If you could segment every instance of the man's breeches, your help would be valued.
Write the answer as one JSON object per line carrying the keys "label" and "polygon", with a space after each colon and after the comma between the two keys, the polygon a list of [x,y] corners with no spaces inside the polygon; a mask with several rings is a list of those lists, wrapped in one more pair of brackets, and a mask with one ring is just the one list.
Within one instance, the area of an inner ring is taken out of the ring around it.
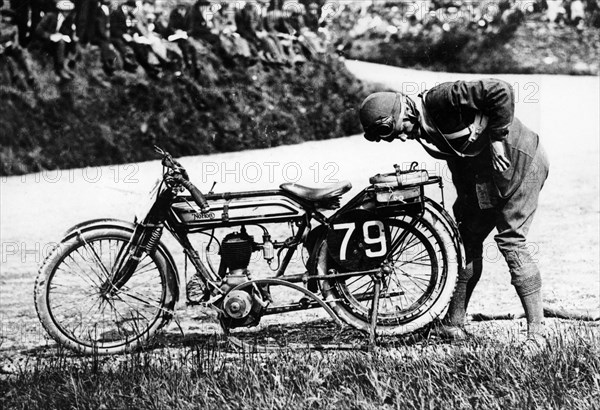
{"label": "man's breeches", "polygon": [[[510,198],[502,200],[498,198],[493,208],[481,210],[479,205],[475,186],[463,186],[464,192],[460,192],[454,207],[454,213],[459,224],[459,229],[464,242],[467,264],[474,262],[478,265],[483,256],[483,242],[492,230],[496,228],[498,232],[494,238],[509,267],[513,284],[522,296],[536,292],[541,288],[541,280],[539,271],[527,247],[526,238],[537,208],[539,194],[547,177],[549,165],[545,152],[540,143],[532,163],[520,186]],[[468,281],[473,273],[473,269],[465,269],[460,272],[459,280]]]}

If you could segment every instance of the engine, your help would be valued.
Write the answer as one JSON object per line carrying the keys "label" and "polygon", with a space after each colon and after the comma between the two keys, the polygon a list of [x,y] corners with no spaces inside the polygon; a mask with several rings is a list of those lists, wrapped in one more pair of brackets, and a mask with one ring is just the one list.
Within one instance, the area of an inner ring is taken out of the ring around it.
{"label": "engine", "polygon": [[240,232],[236,232],[226,235],[222,242],[220,250],[221,262],[219,269],[219,276],[224,277],[227,275],[246,275],[246,271],[253,251],[254,251],[255,245],[253,238],[244,231]]}
{"label": "engine", "polygon": [[219,268],[219,275],[223,280],[222,290],[227,292],[222,302],[223,315],[222,320],[227,327],[253,326],[259,323],[263,304],[261,295],[251,286],[238,290],[230,290],[235,287],[249,281],[248,267],[253,251],[257,250],[257,245],[243,227],[241,232],[236,232],[226,235],[221,244],[220,252],[221,260]]}

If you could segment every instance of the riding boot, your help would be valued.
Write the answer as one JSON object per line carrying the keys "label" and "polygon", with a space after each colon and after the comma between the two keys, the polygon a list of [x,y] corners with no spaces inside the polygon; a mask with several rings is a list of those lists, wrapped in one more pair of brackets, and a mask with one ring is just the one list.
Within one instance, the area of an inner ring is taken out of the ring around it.
{"label": "riding boot", "polygon": [[[542,291],[538,290],[534,292],[526,295],[519,295],[522,305],[524,309],[527,322],[527,329],[528,338],[534,338],[545,335],[545,327],[543,321],[544,316],[541,292]],[[519,289],[516,290],[519,293]]]}
{"label": "riding boot", "polygon": [[463,327],[465,322],[466,310],[473,292],[481,276],[483,264],[481,258],[477,258],[468,263],[464,269],[459,273],[459,277],[455,289],[449,308],[448,312],[443,322],[445,325],[457,327]]}

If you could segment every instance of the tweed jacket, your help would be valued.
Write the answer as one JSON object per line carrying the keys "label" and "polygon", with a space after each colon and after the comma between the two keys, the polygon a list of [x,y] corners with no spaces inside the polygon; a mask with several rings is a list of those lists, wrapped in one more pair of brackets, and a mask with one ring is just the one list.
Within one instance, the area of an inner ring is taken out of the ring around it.
{"label": "tweed jacket", "polygon": [[[476,81],[461,81],[445,83],[436,86],[424,93],[422,100],[423,109],[427,111],[430,122],[433,122],[441,134],[449,134],[468,127],[473,121],[477,111],[481,112],[488,117],[488,123],[483,133],[471,148],[479,154],[466,158],[460,157],[448,149],[448,142],[440,139],[440,135],[430,135],[421,127],[421,138],[437,148],[437,152],[427,148],[427,144],[422,145],[434,157],[447,160],[457,187],[460,192],[460,185],[470,182],[483,182],[491,179],[496,187],[500,198],[509,198],[520,185],[527,174],[538,147],[539,137],[514,117],[514,92],[508,83],[495,79],[484,79]],[[504,173],[493,170],[490,141],[502,141],[511,165]]]}

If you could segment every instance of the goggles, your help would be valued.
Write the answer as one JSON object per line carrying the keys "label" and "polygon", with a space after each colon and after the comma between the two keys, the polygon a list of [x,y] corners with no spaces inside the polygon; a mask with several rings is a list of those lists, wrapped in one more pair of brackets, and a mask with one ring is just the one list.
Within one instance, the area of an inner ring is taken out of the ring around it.
{"label": "goggles", "polygon": [[364,138],[370,141],[377,142],[382,139],[392,141],[395,137],[397,132],[395,119],[397,116],[400,120],[403,118],[405,111],[405,104],[402,104],[402,94],[396,93],[394,104],[390,115],[384,117],[380,117],[371,124],[365,129]]}

